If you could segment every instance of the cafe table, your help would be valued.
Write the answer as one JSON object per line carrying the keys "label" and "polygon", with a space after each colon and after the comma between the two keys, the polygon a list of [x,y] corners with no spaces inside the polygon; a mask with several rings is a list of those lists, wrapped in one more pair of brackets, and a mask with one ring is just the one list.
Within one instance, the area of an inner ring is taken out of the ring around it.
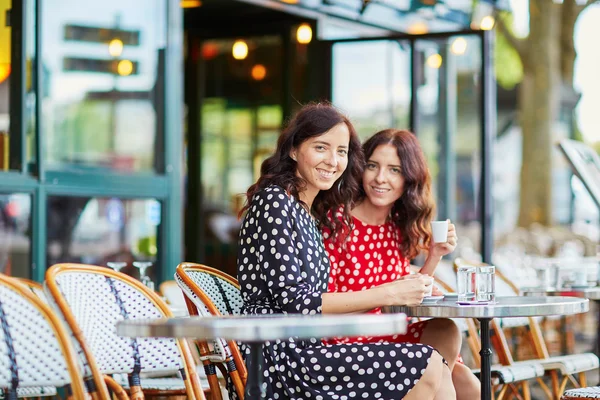
{"label": "cafe table", "polygon": [[455,299],[445,299],[434,304],[411,306],[398,306],[384,307],[383,312],[387,314],[401,313],[416,317],[447,318],[475,318],[480,321],[481,352],[481,400],[492,400],[491,367],[492,350],[490,340],[490,321],[494,318],[527,317],[534,316],[568,315],[586,312],[589,310],[589,300],[575,297],[529,297],[509,296],[507,297],[497,297],[494,303],[471,305],[459,305]]}
{"label": "cafe table", "polygon": [[598,307],[598,319],[596,327],[597,328],[596,337],[596,342],[594,352],[600,358],[600,286],[590,286],[588,287],[574,287],[554,288],[550,287],[546,288],[540,287],[525,287],[520,289],[521,293],[526,296],[567,296],[585,298],[594,301]]}
{"label": "cafe table", "polygon": [[125,320],[117,323],[117,334],[121,336],[134,337],[156,337],[201,339],[210,340],[217,338],[239,341],[248,344],[250,348],[250,356],[253,368],[249,372],[248,381],[245,391],[245,399],[266,399],[259,367],[262,363],[262,344],[267,341],[284,340],[292,337],[301,339],[318,338],[327,338],[343,336],[380,336],[407,333],[407,317],[402,313],[377,315],[370,314],[336,315],[313,315],[279,314],[248,316],[200,317]]}

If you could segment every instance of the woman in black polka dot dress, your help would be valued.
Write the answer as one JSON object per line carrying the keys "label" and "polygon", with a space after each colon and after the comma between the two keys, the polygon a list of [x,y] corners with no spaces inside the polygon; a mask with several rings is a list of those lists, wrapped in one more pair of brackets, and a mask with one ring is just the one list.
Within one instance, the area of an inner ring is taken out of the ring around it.
{"label": "woman in black polka dot dress", "polygon": [[[329,262],[317,222],[328,210],[343,204],[351,209],[349,202],[357,189],[363,161],[359,140],[351,123],[334,108],[325,104],[307,105],[297,114],[279,138],[275,154],[263,163],[259,180],[248,191],[247,212],[242,225],[238,258],[238,276],[244,301],[243,313],[250,314],[297,313],[304,314],[359,312],[389,304],[403,304],[406,291],[426,291],[428,282],[424,279],[398,281],[359,293],[327,293]],[[427,345],[404,343],[348,344],[323,345],[320,338],[308,340],[293,339],[265,343],[263,373],[268,399],[386,399],[390,400],[455,399],[450,373],[439,353]],[[351,220],[347,214],[334,228],[341,230],[343,223]]]}

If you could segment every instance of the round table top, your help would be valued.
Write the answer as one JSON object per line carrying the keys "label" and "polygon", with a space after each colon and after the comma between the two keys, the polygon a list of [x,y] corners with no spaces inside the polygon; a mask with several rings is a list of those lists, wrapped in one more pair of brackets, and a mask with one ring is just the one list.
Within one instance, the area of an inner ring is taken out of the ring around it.
{"label": "round table top", "polygon": [[383,313],[404,313],[411,316],[420,317],[465,318],[526,317],[531,316],[566,315],[588,312],[589,308],[589,300],[572,297],[531,297],[510,296],[506,297],[497,297],[495,304],[479,305],[460,305],[454,300],[445,300],[430,305],[408,306],[392,306],[383,308]]}
{"label": "round table top", "polygon": [[586,298],[592,300],[600,300],[600,286],[595,286],[591,287],[578,287],[576,288],[568,287],[556,289],[557,288],[541,288],[537,287],[521,288],[521,292],[526,296],[566,296]]}
{"label": "round table top", "polygon": [[302,338],[322,338],[365,335],[376,336],[406,333],[407,327],[407,316],[402,314],[375,315],[371,314],[333,315],[313,315],[271,314],[267,315],[213,317],[198,317],[151,319],[124,320],[117,323],[117,334],[122,336],[137,337],[168,337],[206,339],[222,338],[228,340],[237,340],[245,342],[262,342],[293,337]]}

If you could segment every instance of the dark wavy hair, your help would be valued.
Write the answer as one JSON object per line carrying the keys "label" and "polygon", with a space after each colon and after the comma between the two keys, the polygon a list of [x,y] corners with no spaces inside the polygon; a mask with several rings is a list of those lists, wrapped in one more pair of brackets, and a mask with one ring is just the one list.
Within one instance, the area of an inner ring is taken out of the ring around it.
{"label": "dark wavy hair", "polygon": [[[388,144],[394,146],[401,163],[401,173],[404,179],[404,186],[402,195],[394,204],[391,211],[391,219],[400,231],[401,235],[400,249],[406,258],[412,259],[417,256],[421,250],[428,248],[431,238],[430,223],[434,215],[435,207],[431,191],[431,177],[423,151],[415,135],[407,130],[388,129],[377,132],[363,144],[363,151],[367,162],[377,147]],[[362,201],[366,196],[363,185],[361,185],[357,201]]]}
{"label": "dark wavy hair", "polygon": [[[291,150],[298,147],[308,139],[322,135],[337,125],[342,123],[346,125],[350,134],[350,139],[348,153],[348,163],[346,169],[341,176],[333,185],[331,189],[319,192],[312,204],[312,213],[317,219],[321,227],[325,226],[331,230],[334,236],[343,231],[349,232],[348,227],[352,226],[352,220],[350,212],[360,187],[359,181],[364,167],[364,160],[360,140],[350,120],[329,103],[312,103],[303,106],[288,123],[279,137],[275,153],[262,163],[260,176],[256,183],[250,186],[246,194],[246,203],[240,214],[244,213],[250,206],[253,196],[261,190],[271,185],[277,185],[281,187],[300,201],[299,193],[306,188],[307,182],[303,179],[297,176],[297,163],[290,156]],[[328,211],[337,209],[340,205],[344,205],[344,214],[341,220],[337,218],[327,218]]]}

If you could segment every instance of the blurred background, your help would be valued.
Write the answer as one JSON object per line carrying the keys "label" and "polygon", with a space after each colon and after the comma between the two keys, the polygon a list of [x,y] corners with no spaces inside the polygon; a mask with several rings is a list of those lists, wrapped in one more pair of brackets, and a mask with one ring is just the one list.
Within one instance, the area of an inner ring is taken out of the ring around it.
{"label": "blurred background", "polygon": [[535,257],[596,257],[599,215],[596,202],[555,145],[560,139],[573,139],[599,149],[600,119],[595,106],[600,99],[599,58],[595,43],[600,6],[591,1],[509,0],[187,0],[108,0],[83,4],[76,0],[0,0],[0,272],[42,281],[46,267],[59,262],[79,262],[104,265],[110,261],[151,261],[150,275],[157,283],[172,278],[176,264],[184,260],[204,263],[236,275],[238,213],[244,202],[243,193],[256,180],[261,162],[271,153],[285,120],[307,101],[330,100],[351,118],[363,139],[386,127],[409,128],[417,134],[426,153],[433,178],[439,218],[450,218],[457,224],[461,243],[455,255],[513,266],[535,262]]}

